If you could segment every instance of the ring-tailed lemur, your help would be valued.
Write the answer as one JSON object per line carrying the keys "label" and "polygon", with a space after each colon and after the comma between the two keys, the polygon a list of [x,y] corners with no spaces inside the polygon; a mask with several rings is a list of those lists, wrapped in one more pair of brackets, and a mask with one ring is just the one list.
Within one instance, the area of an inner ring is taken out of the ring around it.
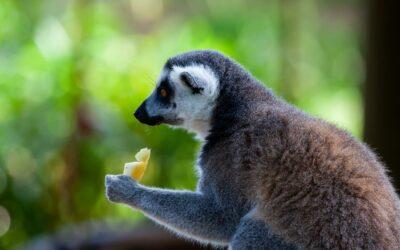
{"label": "ring-tailed lemur", "polygon": [[106,177],[106,190],[109,201],[124,203],[143,212],[147,216],[186,237],[217,245],[228,245],[233,249],[277,249],[288,248],[329,249],[400,249],[400,209],[399,200],[382,164],[371,150],[346,132],[328,123],[305,114],[276,96],[257,81],[253,76],[234,61],[214,51],[194,51],[170,58],[164,67],[155,90],[135,113],[135,117],[143,123],[150,125],[164,123],[182,127],[196,133],[204,141],[198,161],[199,180],[196,192],[168,190],[148,187],[138,184],[129,177],[120,175]]}

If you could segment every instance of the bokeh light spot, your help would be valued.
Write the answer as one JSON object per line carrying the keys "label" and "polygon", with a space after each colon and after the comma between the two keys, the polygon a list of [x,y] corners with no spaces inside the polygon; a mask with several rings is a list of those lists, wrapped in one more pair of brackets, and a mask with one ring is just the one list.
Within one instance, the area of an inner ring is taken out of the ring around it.
{"label": "bokeh light spot", "polygon": [[71,47],[71,42],[69,37],[64,28],[59,21],[55,18],[46,18],[38,27],[36,31],[35,38],[35,42],[39,49],[42,54],[47,58],[55,58],[67,55],[70,53]]}
{"label": "bokeh light spot", "polygon": [[10,226],[11,220],[10,216],[8,212],[4,207],[0,206],[0,237],[2,237],[8,230]]}

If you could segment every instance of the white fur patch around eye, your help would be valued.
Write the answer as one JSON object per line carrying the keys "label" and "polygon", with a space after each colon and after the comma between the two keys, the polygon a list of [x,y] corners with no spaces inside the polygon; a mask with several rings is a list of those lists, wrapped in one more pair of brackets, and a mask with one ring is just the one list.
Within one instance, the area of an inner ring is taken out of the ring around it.
{"label": "white fur patch around eye", "polygon": [[177,66],[173,66],[172,70],[170,73],[170,80],[175,83],[181,83],[183,86],[184,84],[180,78],[180,74],[184,72],[186,72],[202,80],[206,83],[206,86],[203,91],[204,95],[209,96],[216,96],[219,84],[219,80],[218,79],[212,70],[208,67],[204,65],[200,64],[191,64],[193,65],[183,67]]}
{"label": "white fur patch around eye", "polygon": [[159,86],[162,80],[167,77],[168,73],[168,71],[164,69],[163,69],[158,77],[157,81],[155,82],[157,82],[157,86]]}

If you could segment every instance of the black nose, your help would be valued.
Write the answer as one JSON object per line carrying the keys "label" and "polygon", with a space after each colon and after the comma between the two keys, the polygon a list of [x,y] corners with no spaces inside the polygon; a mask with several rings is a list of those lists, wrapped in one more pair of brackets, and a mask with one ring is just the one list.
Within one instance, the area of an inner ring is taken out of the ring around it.
{"label": "black nose", "polygon": [[142,123],[152,126],[157,125],[162,123],[164,119],[163,118],[162,116],[149,116],[149,115],[146,108],[146,101],[144,101],[135,112],[134,115],[136,119]]}
{"label": "black nose", "polygon": [[148,114],[146,110],[146,101],[144,101],[138,108],[135,112],[134,115],[134,117],[138,120],[142,122],[142,120],[146,120],[148,118]]}

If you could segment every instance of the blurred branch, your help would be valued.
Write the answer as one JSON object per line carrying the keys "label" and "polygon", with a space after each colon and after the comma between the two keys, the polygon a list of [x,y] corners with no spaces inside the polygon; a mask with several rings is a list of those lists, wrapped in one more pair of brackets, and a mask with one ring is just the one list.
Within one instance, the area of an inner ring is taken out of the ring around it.
{"label": "blurred branch", "polygon": [[192,250],[211,249],[211,247],[202,246],[192,242],[175,237],[166,231],[153,225],[141,225],[129,230],[118,230],[110,228],[106,224],[92,222],[67,228],[53,235],[47,235],[39,237],[26,244],[23,248],[30,250],[81,249],[101,249],[126,250],[130,249],[141,250]]}
{"label": "blurred branch", "polygon": [[[73,115],[74,130],[69,137],[64,146],[62,155],[65,163],[63,178],[58,187],[61,199],[63,203],[60,207],[67,216],[74,218],[76,217],[76,210],[74,206],[73,198],[76,192],[74,188],[79,175],[81,160],[81,142],[82,138],[86,138],[92,135],[95,130],[95,126],[91,119],[89,110],[84,100],[85,96],[84,89],[84,73],[83,68],[78,64],[82,61],[81,48],[78,47],[82,44],[80,42],[75,49],[74,58],[74,63],[71,72],[71,77],[72,81],[70,84],[74,85],[74,90],[71,94],[71,103]],[[90,1],[80,1],[75,3],[78,15],[76,23],[79,28],[83,30],[83,11]]]}

